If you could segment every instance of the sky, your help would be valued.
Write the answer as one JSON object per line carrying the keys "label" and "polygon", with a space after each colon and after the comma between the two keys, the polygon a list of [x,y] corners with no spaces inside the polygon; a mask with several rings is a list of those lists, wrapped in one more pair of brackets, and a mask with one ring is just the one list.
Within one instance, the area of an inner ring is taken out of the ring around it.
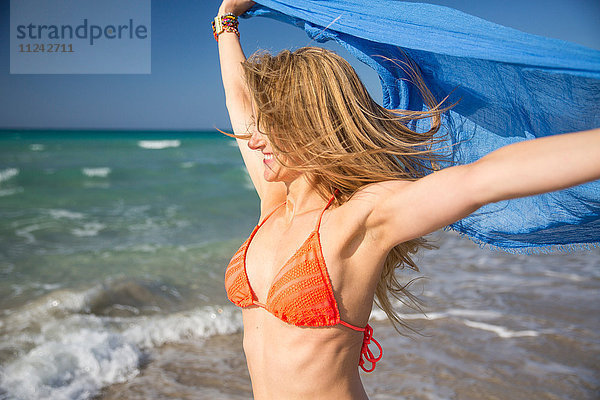
{"label": "sky", "polygon": [[[10,0],[0,0],[0,129],[124,129],[157,130],[203,130],[226,129],[230,128],[220,77],[216,42],[212,36],[210,22],[216,13],[220,2],[211,0],[151,0],[151,74],[10,74],[9,42],[10,26]],[[500,24],[531,33],[570,41],[600,50],[600,1],[596,0],[432,0],[423,2],[448,6]],[[265,18],[255,18],[240,21],[241,42],[247,55],[259,49],[266,49],[274,53],[285,48],[293,49],[312,44],[304,32],[298,28]],[[318,44],[337,51],[352,63],[377,102],[382,98],[376,74],[335,44]]]}

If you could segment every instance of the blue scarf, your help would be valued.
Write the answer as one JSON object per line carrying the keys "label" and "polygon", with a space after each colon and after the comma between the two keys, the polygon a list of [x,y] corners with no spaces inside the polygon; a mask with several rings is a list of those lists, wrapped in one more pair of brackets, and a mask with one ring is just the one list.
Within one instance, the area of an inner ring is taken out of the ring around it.
{"label": "blue scarf", "polygon": [[[525,33],[489,22],[447,7],[390,0],[371,1],[351,0],[344,1],[302,0],[259,0],[261,4],[252,8],[247,15],[269,17],[295,25],[305,30],[310,37],[319,42],[334,40],[359,59],[377,71],[381,80],[384,107],[417,110],[426,109],[420,94],[412,84],[406,84],[404,71],[389,60],[405,60],[407,56],[419,66],[426,84],[439,101],[450,94],[447,105],[460,101],[444,118],[445,149],[451,149],[451,164],[467,164],[504,145],[533,138],[600,127],[600,52],[575,44]],[[480,243],[514,252],[582,247],[600,242],[600,180],[561,191],[491,204],[448,227]],[[417,128],[428,129],[419,122]]]}

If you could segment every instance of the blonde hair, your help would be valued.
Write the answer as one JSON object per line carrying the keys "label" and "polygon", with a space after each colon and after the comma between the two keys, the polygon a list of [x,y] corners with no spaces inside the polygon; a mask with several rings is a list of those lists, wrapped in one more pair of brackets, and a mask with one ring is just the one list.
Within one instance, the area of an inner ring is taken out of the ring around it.
{"label": "blonde hair", "polygon": [[[246,81],[254,103],[256,128],[267,135],[279,161],[289,168],[306,172],[320,195],[326,200],[337,188],[336,205],[344,203],[358,190],[367,184],[396,179],[413,181],[432,171],[440,158],[432,149],[434,135],[441,125],[441,115],[444,111],[425,85],[413,62],[397,62],[398,67],[403,68],[413,84],[417,86],[429,110],[420,112],[403,110],[388,110],[378,105],[372,98],[349,63],[333,52],[318,47],[305,47],[292,52],[285,50],[274,56],[264,52],[255,54],[242,64]],[[407,267],[419,271],[411,256],[421,247],[431,247],[424,238],[417,238],[397,245],[388,254],[375,294],[375,302],[388,316],[398,331],[399,326],[410,328],[399,317],[392,307],[391,296],[405,304],[420,309],[418,299],[407,290],[408,284],[400,283],[395,274],[395,269]],[[427,132],[417,132],[408,128],[410,122],[429,117],[432,125]]]}

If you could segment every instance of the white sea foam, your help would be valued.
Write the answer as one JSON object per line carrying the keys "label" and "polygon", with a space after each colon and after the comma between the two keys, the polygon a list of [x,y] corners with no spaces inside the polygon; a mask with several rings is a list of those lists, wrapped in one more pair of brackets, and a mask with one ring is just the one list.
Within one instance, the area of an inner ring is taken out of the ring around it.
{"label": "white sea foam", "polygon": [[86,181],[83,183],[83,187],[88,188],[102,189],[106,189],[110,188],[110,183],[105,181],[104,182],[100,181]]}
{"label": "white sea foam", "polygon": [[492,332],[496,334],[502,338],[527,337],[534,337],[539,336],[539,332],[532,330],[514,331],[502,326],[495,325],[463,319],[464,325],[474,328],[488,331]]}
{"label": "white sea foam", "polygon": [[189,162],[184,162],[179,165],[183,168],[191,168],[196,165],[195,164],[194,162],[188,161]]}
{"label": "white sea foam", "polygon": [[[51,283],[33,282],[29,282],[21,285],[15,284],[10,285],[12,291],[12,296],[15,297],[20,295],[27,289],[34,289],[43,290],[44,292],[48,292],[59,289],[64,285],[61,283]],[[0,273],[4,273],[7,274],[11,273],[13,269],[12,265],[2,271],[0,268]],[[2,323],[0,320],[0,327]]]}
{"label": "white sea foam", "polygon": [[61,218],[70,219],[82,219],[84,216],[84,214],[79,212],[75,212],[63,209],[49,209],[48,212],[50,216],[56,219],[63,219]]}
{"label": "white sea foam", "polygon": [[[69,290],[56,290],[28,303],[14,312],[4,317],[3,321],[6,328],[3,332],[2,343],[6,337],[13,337],[13,340],[21,340],[22,332],[27,331],[44,323],[48,323],[55,320],[55,317],[71,313],[76,313],[85,311],[91,299],[95,296],[103,289],[100,285],[82,292],[76,292]],[[13,290],[17,289],[13,284]],[[18,287],[22,291],[23,287]]]}
{"label": "white sea foam", "polygon": [[123,336],[105,331],[101,332],[85,328],[72,332],[68,332],[59,339],[45,342],[35,347],[24,356],[9,364],[3,369],[0,384],[11,396],[24,399],[50,399],[54,400],[71,399],[87,399],[98,393],[99,389],[109,384],[126,381],[137,374],[141,353],[135,345],[125,340]]}
{"label": "white sea foam", "polygon": [[[400,318],[406,320],[416,320],[420,319],[431,320],[435,320],[444,318],[461,317],[466,317],[482,319],[493,319],[501,317],[501,313],[493,311],[485,310],[455,309],[449,309],[444,311],[421,313],[417,312],[411,313],[399,313]],[[373,308],[370,318],[374,320],[383,320],[387,319],[386,314],[378,308]]]}
{"label": "white sea foam", "polygon": [[45,150],[45,146],[42,144],[31,144],[30,146],[30,150],[35,151],[41,151]]}
{"label": "white sea foam", "polygon": [[149,149],[155,149],[153,150],[175,147],[179,147],[181,144],[180,140],[143,140],[138,142],[138,146],[142,148]]}
{"label": "white sea foam", "polygon": [[[34,347],[23,356],[5,365],[0,376],[0,387],[12,397],[21,398],[52,399],[85,399],[94,396],[102,387],[130,379],[137,374],[141,358],[145,348],[149,348],[168,343],[182,342],[204,338],[217,334],[228,334],[241,330],[241,319],[239,311],[213,307],[166,316],[140,317],[125,319],[112,318],[108,319],[86,314],[76,314],[64,319],[43,323],[41,333],[36,337],[30,337],[29,341]],[[120,323],[128,328],[122,330],[115,328]]]}
{"label": "white sea foam", "polygon": [[111,172],[111,168],[107,167],[101,167],[97,168],[82,168],[82,173],[87,176],[90,177],[106,178],[110,173]]}
{"label": "white sea foam", "polygon": [[502,314],[498,312],[486,310],[457,309],[449,309],[442,312],[434,312],[426,314],[426,318],[431,320],[443,318],[454,317],[468,317],[482,319],[491,319],[498,318],[502,316]]}
{"label": "white sea foam", "polygon": [[149,317],[140,317],[123,332],[124,336],[139,346],[147,348],[159,346],[168,343],[174,343],[183,342],[195,339],[238,332],[242,327],[241,313],[232,307],[207,307],[191,311],[178,313],[160,317],[155,316]]}
{"label": "white sea foam", "polygon": [[70,231],[75,236],[82,237],[86,237],[97,236],[100,231],[104,229],[106,225],[96,222],[89,222],[91,223],[86,223],[80,228],[75,228]]}
{"label": "white sea foam", "polygon": [[[493,332],[502,338],[527,337],[532,337],[539,336],[540,332],[530,330],[514,331],[502,326],[465,319],[465,317],[475,318],[487,320],[488,319],[497,319],[503,314],[495,311],[460,309],[450,309],[445,311],[426,313],[428,314],[418,313],[399,313],[399,317],[404,320],[415,320],[420,319],[433,320],[445,318],[453,318],[460,321],[469,327]],[[371,313],[370,319],[375,320],[384,320],[388,318],[382,310],[374,308]]]}
{"label": "white sea foam", "polygon": [[13,291],[12,295],[15,297],[20,295],[23,293],[24,289],[23,285],[20,285],[14,284],[10,286]]}
{"label": "white sea foam", "polygon": [[18,175],[19,173],[19,169],[15,168],[7,168],[9,169],[0,170],[0,183],[8,180]]}
{"label": "white sea foam", "polygon": [[30,232],[32,232],[40,229],[42,226],[38,224],[34,224],[32,225],[26,226],[15,231],[15,235],[19,236],[25,239],[26,243],[32,243],[36,242],[35,236]]}
{"label": "white sea foam", "polygon": [[545,276],[558,278],[562,280],[569,280],[574,282],[578,282],[586,280],[585,279],[585,278],[581,276],[575,274],[558,272],[552,271],[544,271],[543,273]]}
{"label": "white sea foam", "polygon": [[46,291],[49,291],[58,289],[63,285],[60,283],[56,283],[52,284],[46,283],[33,282],[28,285],[34,288],[42,289]]}
{"label": "white sea foam", "polygon": [[138,244],[140,245],[133,246],[132,249],[133,250],[137,252],[141,252],[154,253],[159,249],[156,245],[148,244]]}
{"label": "white sea foam", "polygon": [[20,187],[15,187],[17,188],[0,189],[0,197],[3,197],[12,195],[23,192],[24,190],[24,188]]}
{"label": "white sea foam", "polygon": [[99,316],[89,313],[89,309],[98,298],[103,296],[104,286],[98,285],[85,291],[58,290],[42,297],[3,317],[0,324],[2,331],[0,351],[23,352],[19,358],[4,363],[0,373],[0,392],[6,392],[7,398],[30,399],[89,399],[98,393],[102,387],[130,379],[138,373],[144,350],[168,343],[180,343],[209,337],[218,334],[228,334],[240,331],[242,324],[240,311],[231,306],[223,307],[213,306],[167,315],[137,316],[128,318]]}

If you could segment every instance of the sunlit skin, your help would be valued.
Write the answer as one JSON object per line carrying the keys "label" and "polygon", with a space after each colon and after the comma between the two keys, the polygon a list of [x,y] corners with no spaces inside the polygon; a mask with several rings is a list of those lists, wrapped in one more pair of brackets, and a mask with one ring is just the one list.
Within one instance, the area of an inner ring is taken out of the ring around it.
{"label": "sunlit skin", "polygon": [[[268,182],[290,182],[296,179],[302,175],[300,172],[287,168],[280,163],[275,155],[274,150],[269,142],[267,137],[257,130],[255,130],[248,142],[248,147],[252,150],[262,153],[264,168],[264,179]],[[278,157],[287,161],[282,155]]]}

